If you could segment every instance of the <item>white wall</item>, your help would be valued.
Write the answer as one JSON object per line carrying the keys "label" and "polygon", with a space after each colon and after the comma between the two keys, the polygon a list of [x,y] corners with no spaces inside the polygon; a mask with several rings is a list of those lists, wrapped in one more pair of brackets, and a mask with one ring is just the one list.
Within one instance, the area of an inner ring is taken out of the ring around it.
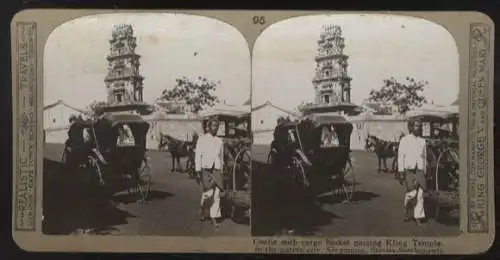
{"label": "white wall", "polygon": [[78,115],[82,113],[69,107],[63,104],[59,104],[43,111],[43,116],[44,120],[43,122],[44,126],[45,142],[48,143],[64,143],[67,138],[67,133],[69,126],[69,119],[71,115]]}
{"label": "white wall", "polygon": [[146,145],[148,149],[157,149],[159,143],[159,139],[160,133],[169,135],[175,138],[182,140],[191,140],[193,132],[195,132],[200,136],[203,132],[201,120],[197,119],[178,119],[168,118],[166,119],[148,120],[150,127],[147,138]]}
{"label": "white wall", "polygon": [[66,141],[67,137],[67,133],[68,129],[66,128],[61,128],[59,129],[45,129],[45,142],[48,143],[55,143],[62,144]]}
{"label": "white wall", "polygon": [[252,112],[251,118],[252,122],[252,131],[267,130],[274,130],[277,123],[277,119],[280,117],[285,117],[289,116],[292,117],[291,115],[274,107],[268,105]]}
{"label": "white wall", "polygon": [[71,115],[79,115],[80,112],[66,106],[62,104],[49,108],[44,110],[44,129],[56,129],[65,128],[69,127],[69,119]]}
{"label": "white wall", "polygon": [[351,135],[351,149],[356,150],[364,150],[365,140],[368,135],[372,135],[384,140],[391,141],[398,141],[401,134],[407,134],[407,121],[402,119],[374,118],[366,120],[352,120],[353,127],[353,131]]}
{"label": "white wall", "polygon": [[266,131],[262,131],[254,132],[253,135],[253,143],[257,145],[270,145],[273,139],[273,130],[268,130]]}

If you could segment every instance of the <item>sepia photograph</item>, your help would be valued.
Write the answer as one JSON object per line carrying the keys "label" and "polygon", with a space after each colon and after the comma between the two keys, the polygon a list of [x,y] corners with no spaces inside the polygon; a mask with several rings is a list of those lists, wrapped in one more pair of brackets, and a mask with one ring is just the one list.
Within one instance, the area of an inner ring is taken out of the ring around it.
{"label": "sepia photograph", "polygon": [[447,237],[460,236],[459,163],[459,54],[454,38],[445,27],[427,20],[405,16],[384,14],[334,14],[303,16],[283,20],[266,28],[257,38],[252,53],[252,167],[253,171],[252,236],[298,236]]}
{"label": "sepia photograph", "polygon": [[11,21],[12,111],[12,165],[12,237],[21,250],[40,252],[192,253],[319,254],[475,254],[488,251],[495,237],[493,96],[494,22],[481,12],[364,12],[256,10],[155,10],[27,9],[16,14]]}
{"label": "sepia photograph", "polygon": [[85,16],[65,22],[51,32],[45,44],[43,63],[43,175],[42,232],[48,235],[204,236],[250,236],[251,181],[250,136],[251,82],[250,51],[243,35],[235,27],[216,19],[195,15],[167,13],[116,13]]}

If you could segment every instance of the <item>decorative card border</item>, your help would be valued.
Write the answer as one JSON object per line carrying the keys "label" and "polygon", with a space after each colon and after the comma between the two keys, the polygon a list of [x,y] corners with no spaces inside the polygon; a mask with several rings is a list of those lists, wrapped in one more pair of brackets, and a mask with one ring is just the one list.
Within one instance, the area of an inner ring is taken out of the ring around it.
{"label": "decorative card border", "polygon": [[16,44],[17,52],[17,115],[15,119],[19,128],[16,133],[15,144],[17,148],[17,152],[15,156],[17,168],[15,182],[15,229],[25,231],[36,231],[36,205],[37,207],[36,192],[37,152],[38,142],[37,133],[38,129],[37,66],[37,24],[34,22],[16,22],[17,38]]}
{"label": "decorative card border", "polygon": [[[461,234],[457,237],[420,238],[414,237],[380,237],[366,236],[362,237],[314,238],[288,237],[214,237],[207,239],[202,237],[88,236],[48,236],[41,233],[42,202],[43,148],[39,146],[42,141],[42,98],[43,86],[42,67],[43,47],[53,29],[70,20],[85,16],[112,13],[117,10],[46,10],[25,10],[17,14],[12,20],[13,107],[14,113],[13,164],[13,236],[18,245],[26,250],[48,251],[131,252],[195,252],[276,253],[377,254],[392,254],[439,253],[456,254],[484,252],[491,246],[495,233],[493,170],[493,107],[493,46],[494,25],[490,18],[479,12],[363,12],[377,14],[400,15],[424,19],[439,24],[448,29],[455,39],[460,54],[460,115],[461,121],[460,166]],[[205,16],[224,21],[239,30],[248,42],[250,50],[261,32],[274,23],[296,17],[309,15],[358,13],[362,12],[301,11],[257,11],[213,10],[209,11],[189,10],[166,10],[142,11],[126,10],[119,13],[175,13]],[[356,246],[357,241],[364,245],[380,243],[385,247]],[[332,246],[333,239],[345,242],[344,246]],[[285,243],[293,241],[298,243],[292,248]],[[420,246],[414,246],[415,241],[422,242]]]}
{"label": "decorative card border", "polygon": [[487,233],[489,229],[488,214],[489,202],[488,193],[488,174],[489,170],[488,157],[488,140],[489,124],[488,119],[493,117],[489,117],[488,87],[490,87],[490,43],[491,31],[490,26],[480,23],[475,23],[470,25],[469,72],[469,109],[468,122],[469,134],[468,139],[469,143],[468,170],[468,210],[467,214],[468,218],[468,224],[467,229],[469,233]]}

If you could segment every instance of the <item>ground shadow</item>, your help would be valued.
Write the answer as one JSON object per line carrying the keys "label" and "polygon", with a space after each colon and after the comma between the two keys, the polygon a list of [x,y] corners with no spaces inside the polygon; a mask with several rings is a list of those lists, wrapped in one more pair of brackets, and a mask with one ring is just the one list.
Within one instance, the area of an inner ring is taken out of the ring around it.
{"label": "ground shadow", "polygon": [[[127,193],[122,193],[120,194],[116,194],[112,196],[111,200],[116,203],[126,204],[135,203],[138,201],[137,197],[131,196]],[[174,194],[167,192],[156,190],[152,190],[149,194],[148,198],[145,203],[156,200],[161,200],[174,196]]]}
{"label": "ground shadow", "polygon": [[456,205],[452,203],[447,203],[442,200],[437,200],[435,196],[430,196],[426,199],[425,203],[426,207],[425,209],[426,213],[430,218],[439,223],[448,226],[460,226],[460,209],[459,205]]}
{"label": "ground shadow", "polygon": [[460,224],[460,215],[459,208],[458,208],[454,206],[450,206],[446,205],[447,206],[440,206],[439,210],[439,214],[437,218],[436,217],[436,221],[444,225],[449,226],[459,226]]}
{"label": "ground shadow", "polygon": [[253,161],[252,166],[253,197],[252,204],[252,236],[265,236],[286,235],[282,233],[292,229],[294,233],[287,233],[297,236],[305,236],[317,234],[319,227],[329,224],[335,219],[340,218],[338,215],[324,210],[309,196],[302,194],[276,182],[277,177],[269,174],[268,167],[264,162]]}
{"label": "ground shadow", "polygon": [[79,179],[72,173],[62,173],[60,163],[55,161],[44,158],[43,213],[44,218],[41,231],[45,234],[56,235],[65,235],[74,233],[81,229],[93,230],[97,234],[103,234],[114,229],[115,226],[126,224],[129,217],[136,217],[118,208],[110,201],[109,192],[103,189],[89,184]]}
{"label": "ground shadow", "polygon": [[245,216],[242,214],[238,214],[231,218],[231,219],[234,223],[242,225],[250,225],[250,218]]}
{"label": "ground shadow", "polygon": [[[352,196],[352,198],[348,203],[354,204],[359,202],[368,201],[374,198],[379,197],[379,195],[371,192],[363,191],[355,191]],[[332,194],[329,194],[325,195],[319,196],[318,200],[320,203],[327,204],[333,204],[340,203],[344,202],[344,197],[337,195]]]}

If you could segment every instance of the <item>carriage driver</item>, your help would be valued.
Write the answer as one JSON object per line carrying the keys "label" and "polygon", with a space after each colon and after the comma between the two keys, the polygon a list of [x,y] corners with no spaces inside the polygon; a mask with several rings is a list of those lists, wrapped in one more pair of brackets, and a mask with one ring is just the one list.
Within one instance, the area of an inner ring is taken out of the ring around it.
{"label": "carriage driver", "polygon": [[221,217],[220,197],[223,185],[222,184],[222,173],[224,162],[223,158],[224,152],[224,147],[222,139],[216,135],[219,128],[219,121],[215,118],[210,118],[207,122],[208,132],[200,136],[196,143],[195,154],[195,170],[201,178],[202,191],[200,210],[200,217],[203,221],[207,216],[207,208],[209,208],[209,216],[215,229],[219,229],[219,225],[216,220]]}
{"label": "carriage driver", "polygon": [[413,219],[419,224],[425,219],[424,200],[424,191],[426,187],[425,168],[426,170],[426,141],[421,136],[422,126],[420,121],[416,120],[410,120],[408,123],[409,134],[403,137],[399,143],[398,156],[398,171],[404,179],[404,183],[406,187],[406,192],[404,200],[404,205],[405,221],[411,220],[410,211],[413,207]]}
{"label": "carriage driver", "polygon": [[79,165],[78,164],[79,150],[84,146],[85,142],[83,135],[83,131],[84,129],[82,125],[78,123],[79,119],[76,115],[71,115],[69,119],[70,125],[67,133],[68,137],[65,143],[66,149],[69,153],[67,159],[66,157],[66,162],[70,169],[72,170]]}

